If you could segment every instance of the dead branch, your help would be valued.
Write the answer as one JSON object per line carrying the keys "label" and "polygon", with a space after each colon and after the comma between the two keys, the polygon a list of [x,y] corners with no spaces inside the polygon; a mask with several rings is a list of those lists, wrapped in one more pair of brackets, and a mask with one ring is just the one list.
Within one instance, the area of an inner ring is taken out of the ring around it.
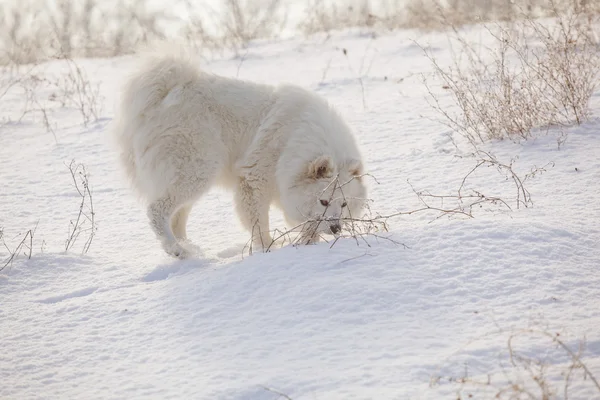
{"label": "dead branch", "polygon": [[[548,400],[556,398],[561,390],[565,400],[569,399],[569,389],[574,379],[574,373],[577,369],[583,371],[582,381],[589,379],[600,395],[600,384],[582,358],[584,350],[584,342],[580,341],[577,350],[574,350],[561,339],[561,334],[544,329],[530,328],[507,332],[500,328],[499,330],[484,336],[491,336],[508,334],[506,345],[507,353],[510,369],[506,369],[504,365],[500,362],[501,376],[500,380],[495,374],[487,374],[487,380],[482,380],[469,376],[467,371],[461,377],[445,377],[444,381],[460,385],[457,394],[457,399],[472,398],[471,389],[480,387],[491,391],[490,398],[501,399],[517,399],[528,398],[534,400]],[[554,365],[526,351],[519,350],[515,345],[516,340],[524,337],[533,338],[538,337],[547,338],[570,359],[566,366]],[[434,376],[431,380],[430,386],[442,384],[442,376]],[[562,388],[554,377],[559,374],[564,376]]]}
{"label": "dead branch", "polygon": [[29,260],[32,256],[33,246],[33,239],[39,223],[39,221],[37,221],[33,229],[28,230],[14,249],[11,249],[6,242],[4,238],[3,230],[0,228],[0,239],[4,247],[8,251],[9,255],[6,260],[3,261],[0,267],[0,272],[6,268],[11,266],[15,258],[18,257],[22,250],[24,255],[26,255]]}
{"label": "dead branch", "polygon": [[279,395],[277,396],[282,397],[288,400],[292,400],[292,398],[285,394],[275,389],[261,385],[261,387],[265,390],[273,393]]}
{"label": "dead branch", "polygon": [[68,166],[72,178],[73,184],[81,200],[79,206],[79,211],[75,220],[70,220],[67,239],[65,243],[65,251],[70,251],[81,234],[84,233],[88,236],[83,246],[82,255],[88,252],[97,229],[95,221],[95,214],[93,206],[93,201],[92,194],[89,183],[89,176],[83,164],[77,164],[73,159]]}

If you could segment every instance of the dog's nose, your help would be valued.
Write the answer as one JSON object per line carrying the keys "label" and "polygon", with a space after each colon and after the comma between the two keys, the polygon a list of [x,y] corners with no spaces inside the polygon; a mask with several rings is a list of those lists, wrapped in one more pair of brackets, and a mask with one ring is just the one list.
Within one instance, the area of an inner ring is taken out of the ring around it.
{"label": "dog's nose", "polygon": [[341,229],[341,228],[340,224],[336,224],[338,223],[330,225],[330,229],[332,233],[333,234],[337,234]]}

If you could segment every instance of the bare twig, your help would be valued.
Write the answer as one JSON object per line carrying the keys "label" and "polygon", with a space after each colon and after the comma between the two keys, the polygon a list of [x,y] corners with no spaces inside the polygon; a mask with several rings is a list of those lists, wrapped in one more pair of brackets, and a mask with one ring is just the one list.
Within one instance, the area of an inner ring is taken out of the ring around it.
{"label": "bare twig", "polygon": [[85,126],[87,126],[89,122],[99,120],[101,102],[99,85],[93,88],[83,68],[76,63],[73,59],[64,56],[59,58],[64,60],[67,66],[68,73],[57,80],[54,84],[60,93],[62,106],[66,106],[70,105],[79,111]]}
{"label": "bare twig", "polygon": [[[597,78],[600,70],[600,57],[595,39],[592,35],[594,21],[590,18],[585,18],[582,10],[575,8],[558,9],[554,0],[550,0],[548,11],[554,22],[550,24],[538,21],[526,12],[515,7],[516,15],[521,19],[508,26],[497,22],[484,26],[484,31],[492,40],[493,44],[488,49],[468,40],[449,20],[445,22],[452,33],[449,44],[454,53],[451,67],[442,67],[431,53],[423,48],[444,88],[450,91],[459,114],[453,116],[442,106],[433,90],[426,84],[431,100],[430,104],[442,117],[444,123],[466,139],[474,147],[485,141],[495,139],[527,140],[548,132],[551,127],[560,127],[583,123],[589,114],[588,102],[598,82]],[[481,55],[480,50],[485,50],[485,57]],[[457,44],[458,52],[453,50]]]}
{"label": "bare twig", "polygon": [[[470,156],[478,157],[475,165],[465,175],[455,193],[441,194],[432,193],[426,190],[417,190],[409,180],[406,180],[422,207],[382,214],[372,212],[369,203],[373,201],[369,199],[358,199],[364,202],[365,206],[364,214],[360,216],[350,215],[338,218],[343,230],[336,234],[330,244],[330,249],[344,238],[352,239],[358,244],[363,243],[370,248],[369,238],[382,239],[407,248],[405,245],[382,233],[389,232],[389,221],[397,217],[406,216],[422,213],[435,213],[433,221],[445,217],[457,217],[474,218],[474,211],[485,206],[496,207],[510,211],[512,208],[507,200],[498,196],[491,196],[474,189],[467,189],[467,183],[470,177],[479,169],[485,167],[493,167],[513,181],[516,192],[514,201],[517,209],[522,206],[529,207],[533,204],[530,194],[525,185],[526,181],[546,171],[554,163],[549,163],[540,168],[535,167],[522,178],[513,169],[514,158],[510,163],[503,163],[499,161],[489,152],[479,150],[479,152]],[[312,244],[322,238],[318,231],[320,224],[330,220],[326,217],[329,206],[326,206],[320,215],[309,217],[304,221],[286,230],[274,230],[271,242],[267,245],[263,244],[263,251],[268,252],[277,245],[283,246],[288,243],[295,246]],[[344,187],[354,179],[362,179],[369,176],[378,184],[380,183],[370,174],[364,174],[358,177],[353,177],[345,182],[340,181],[338,176],[334,177],[330,183],[317,198],[322,198],[323,193],[331,189],[329,203],[333,199],[334,193],[340,193],[337,197],[345,201],[353,199],[345,196]],[[247,249],[252,253],[252,238],[244,247],[243,252]],[[253,228],[252,237],[256,234]]]}
{"label": "bare twig", "polygon": [[95,221],[95,214],[93,206],[93,200],[89,182],[89,177],[84,165],[76,163],[73,159],[68,167],[76,190],[81,199],[78,214],[75,220],[70,221],[67,239],[65,243],[65,251],[69,251],[74,245],[81,233],[86,233],[87,237],[83,247],[82,253],[84,254],[88,252],[97,229]]}
{"label": "bare twig", "polygon": [[285,394],[275,389],[261,385],[261,387],[265,390],[276,394],[280,397],[282,397],[288,400],[292,400],[292,398]]}
{"label": "bare twig", "polygon": [[10,249],[4,239],[3,231],[0,227],[0,239],[3,245],[10,255],[4,260],[0,266],[0,272],[6,268],[11,266],[15,258],[18,257],[22,250],[24,255],[26,255],[29,260],[32,256],[33,246],[33,239],[39,223],[39,221],[37,221],[33,229],[28,230],[14,249]]}
{"label": "bare twig", "polygon": [[[471,388],[484,387],[490,394],[490,398],[501,399],[517,399],[528,398],[534,400],[548,400],[556,398],[561,390],[565,400],[569,399],[569,391],[574,379],[574,371],[583,370],[582,380],[591,380],[599,396],[600,394],[600,384],[588,366],[582,359],[584,349],[583,342],[579,343],[578,350],[574,350],[563,341],[560,333],[551,332],[547,329],[529,328],[508,332],[500,329],[485,336],[508,335],[506,345],[510,370],[501,363],[501,378],[494,374],[487,374],[487,379],[483,380],[472,377],[466,373],[461,377],[450,377],[443,380],[447,382],[460,384],[460,388],[457,392],[458,399],[471,398]],[[529,338],[541,337],[547,338],[567,355],[569,360],[566,366],[554,365],[531,354],[531,351],[521,351],[515,345],[516,340],[524,337]],[[430,386],[439,385],[442,381],[441,376],[434,376],[431,381]],[[564,376],[562,388],[556,384],[560,381],[554,378],[558,375]]]}

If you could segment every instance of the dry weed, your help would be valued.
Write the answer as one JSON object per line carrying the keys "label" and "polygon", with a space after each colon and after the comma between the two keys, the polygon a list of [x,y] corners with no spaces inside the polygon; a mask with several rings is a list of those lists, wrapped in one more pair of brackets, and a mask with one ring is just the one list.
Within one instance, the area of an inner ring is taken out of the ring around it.
{"label": "dry weed", "polygon": [[311,0],[307,5],[305,11],[305,17],[298,27],[304,34],[308,35],[320,32],[329,32],[333,30],[338,30],[357,27],[372,27],[376,24],[377,18],[372,11],[371,0],[359,0],[349,1],[342,4],[336,2],[324,0]]}
{"label": "dry weed", "polygon": [[224,44],[228,47],[236,49],[244,47],[252,40],[259,38],[268,38],[273,36],[280,31],[282,26],[285,22],[282,13],[282,4],[281,0],[270,0],[265,4],[259,2],[255,0],[225,0],[226,9],[222,21]]}
{"label": "dry weed", "polygon": [[187,17],[181,21],[181,27],[177,36],[183,39],[186,44],[192,46],[200,53],[206,55],[213,53],[223,53],[227,51],[233,51],[237,56],[241,49],[246,48],[251,41],[257,39],[266,39],[276,37],[280,34],[287,21],[287,9],[281,0],[227,0],[221,3],[221,10],[215,10],[207,4],[199,4],[190,0],[181,0]]}
{"label": "dry weed", "polygon": [[51,83],[56,88],[56,92],[51,95],[50,100],[57,101],[64,107],[72,107],[78,111],[85,127],[90,122],[97,121],[100,115],[102,102],[99,85],[92,85],[84,69],[73,60],[66,57],[61,58],[66,65],[66,72]]}
{"label": "dry weed", "polygon": [[[0,271],[11,267],[13,262],[21,253],[31,260],[33,248],[33,242],[35,234],[39,221],[37,221],[33,229],[29,229],[22,237],[17,246],[11,249],[5,240],[4,235],[4,230],[0,226],[0,240],[5,249],[7,250],[8,254],[7,258],[0,263]],[[16,236],[21,238],[21,233]]]}
{"label": "dry weed", "polygon": [[140,44],[164,38],[164,22],[173,21],[174,17],[166,10],[155,11],[148,8],[148,0],[119,0],[114,4],[109,5],[95,0],[56,0],[45,2],[34,0],[25,0],[0,6],[0,24],[7,28],[0,31],[0,64],[26,64],[38,62],[58,57],[74,57],[111,56],[130,53]]}
{"label": "dry weed", "polygon": [[589,115],[588,102],[597,85],[600,68],[600,55],[592,34],[595,21],[577,12],[563,13],[555,9],[555,18],[550,21],[541,21],[523,16],[522,20],[509,25],[496,23],[484,27],[494,43],[492,47],[482,49],[471,42],[456,29],[450,43],[453,50],[453,64],[448,68],[441,66],[432,54],[425,50],[426,56],[431,60],[436,74],[442,81],[444,88],[450,91],[460,114],[452,116],[442,105],[429,87],[433,108],[441,114],[444,122],[474,145],[493,139],[525,140],[535,137],[552,127],[583,123]]}
{"label": "dry weed", "polygon": [[[395,240],[389,234],[391,221],[400,217],[426,213],[432,216],[432,221],[445,217],[475,218],[475,212],[484,208],[491,211],[510,211],[514,208],[529,207],[534,205],[526,185],[527,181],[547,171],[554,163],[549,163],[542,167],[534,167],[526,175],[519,175],[513,167],[516,160],[512,159],[509,163],[502,163],[491,153],[479,149],[478,152],[463,156],[475,159],[476,163],[462,178],[460,185],[454,193],[434,193],[427,190],[418,190],[408,182],[420,205],[416,208],[385,213],[374,212],[371,207],[372,199],[362,199],[365,203],[365,208],[361,215],[350,215],[339,219],[341,230],[330,239],[322,235],[318,230],[321,223],[330,221],[326,218],[327,206],[322,215],[308,216],[304,222],[285,230],[275,230],[271,232],[272,242],[262,243],[261,250],[266,252],[288,245],[296,246],[314,244],[320,240],[329,243],[331,248],[341,239],[351,239],[358,245],[363,244],[371,248],[370,240],[385,240],[398,245],[407,246]],[[476,173],[485,168],[493,168],[514,185],[514,196],[494,196],[473,188],[470,180]],[[341,182],[338,175],[317,199],[323,198],[323,193],[333,186],[332,194],[339,192],[343,203],[350,199],[345,196],[343,189],[349,182]],[[245,246],[242,252],[252,254],[255,249],[251,238]],[[375,183],[380,184],[370,173],[352,179],[372,178]],[[253,231],[251,237],[261,233]]]}
{"label": "dry weed", "polygon": [[56,137],[55,133],[57,124],[52,115],[57,109],[67,107],[78,111],[82,122],[85,126],[99,118],[103,100],[100,94],[100,85],[92,85],[83,67],[73,60],[64,57],[58,61],[64,64],[65,68],[61,68],[59,74],[53,74],[49,72],[45,65],[34,64],[27,67],[21,66],[14,67],[14,73],[5,75],[6,88],[0,93],[0,97],[16,86],[23,94],[22,99],[22,110],[16,122],[20,122],[27,116],[40,119],[45,129]]}
{"label": "dry weed", "polygon": [[71,250],[82,233],[87,237],[82,249],[82,255],[88,252],[96,232],[97,228],[95,220],[95,213],[93,205],[93,198],[89,183],[89,176],[83,164],[74,162],[76,160],[72,160],[68,167],[72,178],[73,184],[80,198],[79,210],[76,218],[70,221],[67,239],[65,242],[65,251]]}
{"label": "dry weed", "polygon": [[[486,338],[501,337],[506,340],[506,349],[500,358],[500,368],[503,373],[494,373],[471,375],[466,362],[462,376],[443,377],[438,375],[431,378],[430,387],[448,384],[456,386],[456,399],[482,398],[507,399],[532,399],[549,400],[561,398],[569,400],[570,391],[575,380],[581,385],[591,385],[600,396],[600,384],[583,359],[585,341],[579,341],[576,350],[569,346],[560,333],[538,328],[527,328],[510,332],[502,330],[485,336]],[[533,352],[532,347],[538,347],[544,345],[543,354],[539,351]],[[554,362],[547,359],[550,354],[554,357]]]}

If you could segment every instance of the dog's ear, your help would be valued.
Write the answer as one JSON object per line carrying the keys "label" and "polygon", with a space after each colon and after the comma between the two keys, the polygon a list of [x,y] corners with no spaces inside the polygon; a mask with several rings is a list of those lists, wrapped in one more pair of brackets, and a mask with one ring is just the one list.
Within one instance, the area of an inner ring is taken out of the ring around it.
{"label": "dog's ear", "polygon": [[333,169],[333,165],[332,161],[329,157],[325,156],[320,156],[308,164],[308,169],[307,174],[308,178],[313,179],[319,179],[332,176]]}
{"label": "dog's ear", "polygon": [[359,179],[360,179],[360,176],[364,174],[364,167],[362,161],[357,159],[351,159],[346,162],[346,164],[347,168],[351,176],[355,177]]}

